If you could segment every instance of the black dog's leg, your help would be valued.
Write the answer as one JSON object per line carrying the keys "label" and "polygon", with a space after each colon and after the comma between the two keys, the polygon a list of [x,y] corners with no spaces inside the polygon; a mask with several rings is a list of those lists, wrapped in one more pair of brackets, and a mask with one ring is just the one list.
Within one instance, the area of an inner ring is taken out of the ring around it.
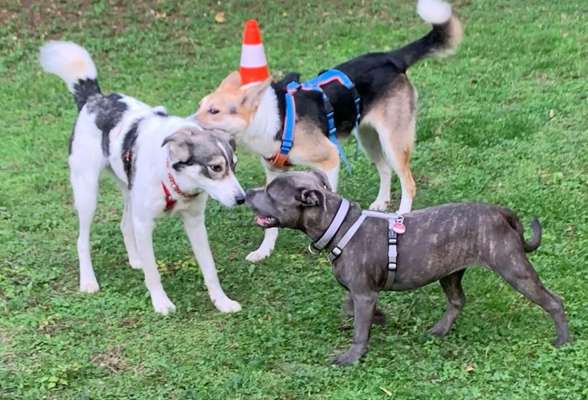
{"label": "black dog's leg", "polygon": [[[349,317],[354,317],[354,306],[353,299],[351,293],[348,293],[345,298],[343,305],[343,310],[345,314]],[[376,304],[372,321],[373,324],[381,325],[385,325],[386,318],[384,313]]]}
{"label": "black dog's leg", "polygon": [[568,326],[564,310],[563,303],[560,297],[552,293],[544,287],[540,280],[538,275],[524,253],[521,252],[517,254],[513,251],[509,256],[497,257],[492,268],[516,290],[525,296],[529,300],[543,308],[552,318],[555,324],[557,335],[554,346],[559,347],[568,342],[569,340]]}
{"label": "black dog's leg", "polygon": [[447,298],[447,310],[441,319],[430,329],[430,333],[437,336],[443,336],[448,333],[457,317],[465,304],[465,296],[462,288],[461,281],[465,270],[461,270],[445,277],[440,280],[441,285]]}
{"label": "black dog's leg", "polygon": [[340,354],[334,358],[333,363],[340,365],[348,365],[357,361],[361,356],[367,352],[369,333],[378,296],[378,292],[371,292],[358,294],[351,292],[353,304],[354,314],[354,332],[352,346],[344,353]]}

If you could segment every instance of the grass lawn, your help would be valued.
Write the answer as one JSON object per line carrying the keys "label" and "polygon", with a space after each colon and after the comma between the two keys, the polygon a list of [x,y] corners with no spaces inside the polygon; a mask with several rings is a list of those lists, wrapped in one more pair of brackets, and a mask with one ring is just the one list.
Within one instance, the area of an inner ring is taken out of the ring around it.
{"label": "grass lawn", "polygon": [[[68,180],[67,143],[77,111],[61,80],[43,73],[37,63],[37,48],[48,38],[63,38],[79,42],[94,55],[103,91],[122,91],[182,116],[193,112],[199,100],[238,64],[243,19],[257,17],[263,27],[267,55],[275,76],[294,69],[309,77],[320,70],[367,51],[391,49],[418,37],[430,29],[416,15],[413,0],[296,2],[212,1],[187,2],[82,1],[77,4],[4,0],[0,12],[0,398],[5,399],[278,399],[588,399],[588,107],[588,9],[585,0],[452,1],[465,26],[465,41],[454,58],[426,61],[410,69],[411,80],[419,90],[420,104],[413,169],[418,186],[415,208],[453,201],[486,201],[514,208],[526,223],[537,214],[544,226],[543,245],[530,257],[546,286],[564,297],[574,342],[557,351],[550,345],[555,333],[550,319],[496,276],[483,269],[471,269],[463,279],[468,302],[453,331],[444,339],[431,339],[424,334],[445,311],[445,299],[438,284],[410,293],[384,293],[380,300],[388,316],[387,326],[373,328],[370,351],[361,363],[351,368],[333,368],[327,361],[335,349],[342,350],[351,342],[350,321],[343,319],[340,307],[343,291],[335,281],[325,258],[308,255],[306,238],[298,232],[283,232],[273,257],[256,266],[245,261],[246,254],[257,246],[263,233],[252,224],[252,214],[245,208],[226,209],[211,201],[207,211],[210,240],[225,292],[243,305],[243,312],[223,316],[212,307],[178,218],[163,219],[155,233],[155,247],[163,282],[178,311],[168,318],[154,314],[140,272],[128,267],[119,227],[121,201],[112,179],[105,175],[92,235],[94,265],[102,289],[97,295],[79,295],[76,249],[77,224]],[[366,206],[376,197],[379,182],[375,170],[362,154],[353,161],[353,174],[342,173],[340,192]],[[260,186],[264,178],[256,157],[241,151],[238,175],[244,187]],[[399,201],[399,183],[393,181],[393,200]],[[225,22],[215,22],[216,13],[223,11]],[[354,143],[347,143],[348,154],[353,154]]]}

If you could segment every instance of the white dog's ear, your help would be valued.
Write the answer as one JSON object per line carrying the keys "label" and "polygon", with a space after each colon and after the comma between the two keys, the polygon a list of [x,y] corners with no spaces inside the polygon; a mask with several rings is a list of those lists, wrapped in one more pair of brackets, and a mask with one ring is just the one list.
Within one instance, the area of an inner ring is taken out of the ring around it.
{"label": "white dog's ear", "polygon": [[220,89],[238,89],[241,85],[241,80],[239,71],[233,71],[220,83],[219,88]]}
{"label": "white dog's ear", "polygon": [[261,102],[262,96],[266,89],[270,86],[271,82],[271,77],[265,80],[260,82],[252,82],[240,87],[243,95],[241,102],[241,106],[246,106],[252,109],[256,109],[260,102]]}
{"label": "white dog's ear", "polygon": [[191,140],[194,135],[194,132],[186,128],[182,128],[170,135],[165,138],[162,144],[162,147],[168,146],[169,155],[172,161],[179,160],[184,160],[190,158],[190,149],[188,144]]}
{"label": "white dog's ear", "polygon": [[318,178],[321,183],[327,190],[332,191],[332,188],[329,182],[327,175],[323,172],[319,170],[315,169],[314,169],[310,172],[317,178]]}

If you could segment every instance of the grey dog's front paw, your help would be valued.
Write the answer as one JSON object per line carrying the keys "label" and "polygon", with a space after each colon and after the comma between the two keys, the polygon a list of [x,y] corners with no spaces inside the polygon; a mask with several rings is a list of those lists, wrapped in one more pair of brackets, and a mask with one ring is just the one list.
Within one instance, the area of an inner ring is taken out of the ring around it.
{"label": "grey dog's front paw", "polygon": [[337,355],[332,358],[332,363],[339,366],[347,366],[356,363],[366,351],[358,351],[353,349],[353,348],[345,352]]}

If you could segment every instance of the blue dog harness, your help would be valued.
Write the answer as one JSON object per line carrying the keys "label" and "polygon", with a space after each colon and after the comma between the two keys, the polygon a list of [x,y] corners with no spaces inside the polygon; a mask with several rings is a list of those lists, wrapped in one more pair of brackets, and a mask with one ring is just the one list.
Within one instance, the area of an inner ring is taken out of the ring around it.
{"label": "blue dog harness", "polygon": [[282,140],[279,152],[269,161],[276,167],[282,168],[288,164],[288,155],[293,145],[294,137],[296,114],[296,109],[294,95],[300,90],[311,91],[320,93],[322,97],[327,121],[327,126],[328,138],[337,148],[340,156],[344,163],[347,170],[350,171],[351,167],[343,149],[337,140],[333,106],[327,94],[323,91],[322,87],[334,81],[338,82],[352,92],[355,108],[355,128],[359,125],[361,116],[360,107],[360,98],[354,84],[348,76],[340,70],[334,69],[330,69],[320,74],[316,77],[312,79],[301,83],[294,81],[287,84],[285,98],[285,113]]}

